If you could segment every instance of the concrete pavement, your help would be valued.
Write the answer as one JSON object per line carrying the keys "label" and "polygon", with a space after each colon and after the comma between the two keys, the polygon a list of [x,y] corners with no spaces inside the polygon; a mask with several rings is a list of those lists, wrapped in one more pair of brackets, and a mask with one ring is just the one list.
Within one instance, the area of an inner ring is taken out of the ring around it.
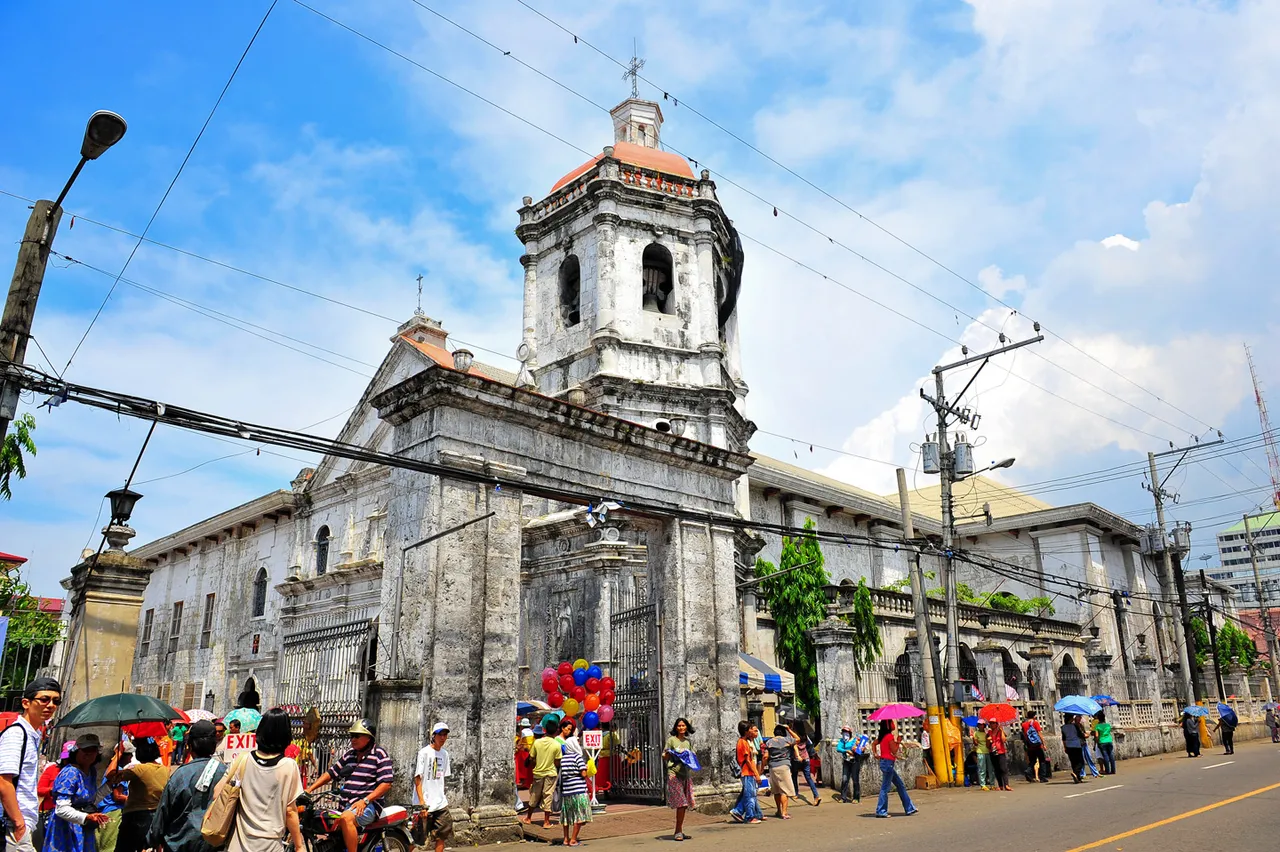
{"label": "concrete pavement", "polygon": [[[1136,852],[1201,849],[1247,852],[1280,850],[1280,745],[1261,740],[1238,744],[1235,755],[1225,757],[1217,746],[1197,760],[1170,754],[1120,762],[1117,774],[1072,785],[1068,772],[1058,772],[1050,784],[1030,784],[1018,778],[1012,792],[984,792],[976,788],[911,791],[920,815],[906,818],[895,795],[890,800],[891,819],[874,819],[874,790],[858,804],[837,804],[824,789],[823,805],[816,808],[794,802],[790,821],[771,819],[761,825],[745,826],[727,822],[692,827],[682,852],[693,852],[690,845],[707,852],[787,852],[846,852],[852,846],[869,846],[877,850],[1017,852],[1083,852],[1090,849]],[[629,852],[671,842],[671,827],[627,837],[595,839],[588,824],[581,838],[597,852]],[[768,816],[773,802],[760,800]]]}

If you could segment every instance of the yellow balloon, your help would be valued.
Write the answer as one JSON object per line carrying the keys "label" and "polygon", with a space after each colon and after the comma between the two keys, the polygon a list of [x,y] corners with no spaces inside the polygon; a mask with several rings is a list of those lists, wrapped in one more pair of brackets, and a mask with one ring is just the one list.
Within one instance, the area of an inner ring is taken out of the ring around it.
{"label": "yellow balloon", "polygon": [[574,662],[574,669],[589,669],[589,663],[586,659],[580,658]]}
{"label": "yellow balloon", "polygon": [[566,717],[576,716],[580,709],[578,701],[572,698],[566,698],[563,703],[562,709]]}

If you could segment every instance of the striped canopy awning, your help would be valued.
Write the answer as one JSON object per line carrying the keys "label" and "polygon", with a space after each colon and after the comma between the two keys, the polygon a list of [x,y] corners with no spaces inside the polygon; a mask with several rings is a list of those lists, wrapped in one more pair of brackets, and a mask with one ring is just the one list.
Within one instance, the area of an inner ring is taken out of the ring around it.
{"label": "striped canopy awning", "polygon": [[793,675],[783,670],[778,669],[751,655],[739,652],[740,670],[739,682],[741,687],[776,693],[793,694],[795,689],[795,680]]}

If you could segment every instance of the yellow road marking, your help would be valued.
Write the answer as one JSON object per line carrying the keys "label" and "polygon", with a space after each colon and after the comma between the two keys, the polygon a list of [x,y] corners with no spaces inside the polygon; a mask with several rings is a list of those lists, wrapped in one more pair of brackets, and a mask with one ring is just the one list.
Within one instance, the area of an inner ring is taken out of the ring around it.
{"label": "yellow road marking", "polygon": [[1280,788],[1280,783],[1277,783],[1174,816],[1084,845],[1071,849],[1066,852],[1084,852],[1157,828],[1237,802],[1259,794]]}

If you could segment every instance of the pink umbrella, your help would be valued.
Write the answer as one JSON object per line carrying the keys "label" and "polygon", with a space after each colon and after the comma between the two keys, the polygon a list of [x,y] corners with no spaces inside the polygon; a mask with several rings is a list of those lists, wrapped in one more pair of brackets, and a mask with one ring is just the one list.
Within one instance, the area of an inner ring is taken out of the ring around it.
{"label": "pink umbrella", "polygon": [[1006,700],[1011,701],[1015,701],[1020,700],[1019,695],[1016,689],[1010,685],[1006,683],[1005,688]]}
{"label": "pink umbrella", "polygon": [[913,705],[901,703],[891,703],[874,711],[868,718],[870,721],[893,720],[924,716],[925,711]]}

